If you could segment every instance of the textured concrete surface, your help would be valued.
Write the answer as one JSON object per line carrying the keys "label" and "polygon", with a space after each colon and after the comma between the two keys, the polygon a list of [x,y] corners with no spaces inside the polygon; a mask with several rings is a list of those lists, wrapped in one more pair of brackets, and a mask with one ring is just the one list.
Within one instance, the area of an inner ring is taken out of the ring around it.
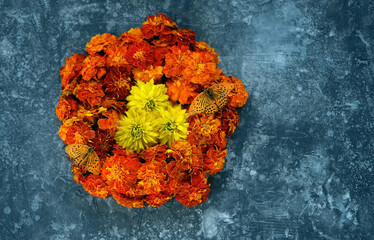
{"label": "textured concrete surface", "polygon": [[[374,3],[369,0],[300,1],[295,0],[175,1],[59,1],[55,0],[21,1],[0,0],[0,207],[0,239],[257,239],[374,239],[374,161],[373,61],[374,41]],[[241,78],[250,93],[250,101],[240,110],[241,122],[237,132],[229,140],[227,161],[223,171],[209,179],[212,189],[208,202],[194,208],[187,208],[174,200],[159,208],[129,209],[119,206],[111,197],[105,200],[94,198],[73,181],[70,166],[58,133],[60,123],[55,114],[55,109],[60,93],[59,69],[73,52],[84,53],[85,44],[94,35],[108,32],[119,35],[133,27],[140,26],[147,16],[164,12],[182,27],[188,27],[197,32],[197,39],[205,41],[220,53],[220,67],[228,74]]]}

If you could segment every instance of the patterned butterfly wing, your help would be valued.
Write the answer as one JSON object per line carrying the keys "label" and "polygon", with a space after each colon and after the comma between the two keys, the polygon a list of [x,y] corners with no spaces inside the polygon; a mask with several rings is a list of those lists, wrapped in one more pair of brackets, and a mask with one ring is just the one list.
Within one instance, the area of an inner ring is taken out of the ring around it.
{"label": "patterned butterfly wing", "polygon": [[228,97],[229,93],[233,90],[234,86],[234,84],[226,83],[219,83],[221,84],[216,84],[210,87],[209,90],[214,99],[214,101],[218,108],[219,109],[227,105]]}
{"label": "patterned butterfly wing", "polygon": [[204,113],[208,115],[209,114],[213,114],[219,110],[219,108],[215,102],[215,100],[213,92],[209,89],[208,89],[203,92],[204,94],[205,104]]}
{"label": "patterned butterfly wing", "polygon": [[101,171],[100,161],[98,156],[96,152],[92,149],[92,152],[88,155],[86,164],[85,165],[85,169],[90,172],[94,174],[95,175],[99,175]]}
{"label": "patterned butterfly wing", "polygon": [[86,163],[87,159],[87,155],[89,151],[90,147],[86,145],[82,144],[71,144],[67,146],[66,146],[65,150],[69,157],[71,158],[75,165],[79,166],[80,167]]}
{"label": "patterned butterfly wing", "polygon": [[189,108],[189,115],[191,116],[196,114],[203,113],[205,109],[206,103],[206,97],[204,92],[201,93],[195,97],[195,98],[192,102]]}

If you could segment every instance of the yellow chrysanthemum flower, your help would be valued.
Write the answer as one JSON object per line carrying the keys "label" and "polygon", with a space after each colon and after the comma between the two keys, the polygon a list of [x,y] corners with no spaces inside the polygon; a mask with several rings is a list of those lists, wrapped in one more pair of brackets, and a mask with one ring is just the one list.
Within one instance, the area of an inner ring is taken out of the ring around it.
{"label": "yellow chrysanthemum flower", "polygon": [[161,109],[166,109],[170,103],[168,100],[167,89],[164,84],[159,84],[155,85],[153,79],[152,79],[146,83],[141,81],[137,81],[137,85],[132,87],[130,91],[130,95],[126,99],[128,102],[127,106],[130,110],[130,108],[136,108],[142,111],[153,112],[157,112]]}
{"label": "yellow chrysanthemum flower", "polygon": [[154,114],[151,114],[144,111],[140,111],[135,108],[130,108],[126,113],[127,116],[121,116],[115,135],[115,139],[118,145],[119,145],[125,149],[133,151],[137,153],[146,148],[157,144],[158,140],[158,131],[159,129]]}
{"label": "yellow chrysanthemum flower", "polygon": [[161,109],[160,111],[161,117],[158,121],[158,125],[160,126],[159,135],[160,140],[161,144],[167,144],[170,146],[173,141],[177,141],[179,140],[186,139],[188,133],[187,129],[189,125],[187,119],[189,115],[184,108],[183,110],[179,104],[175,106],[168,106],[167,110]]}

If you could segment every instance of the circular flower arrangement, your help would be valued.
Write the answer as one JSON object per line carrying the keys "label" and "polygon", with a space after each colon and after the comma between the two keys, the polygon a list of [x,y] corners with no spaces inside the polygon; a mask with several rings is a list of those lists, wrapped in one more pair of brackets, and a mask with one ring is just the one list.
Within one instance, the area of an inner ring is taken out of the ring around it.
{"label": "circular flower arrangement", "polygon": [[[156,208],[174,197],[181,203],[189,207],[199,205],[207,199],[210,186],[207,182],[207,175],[215,174],[221,170],[225,161],[227,137],[233,134],[239,122],[239,114],[235,109],[244,105],[248,97],[248,93],[239,79],[224,74],[217,66],[219,61],[218,54],[203,41],[195,41],[195,32],[189,29],[181,29],[168,17],[162,13],[147,19],[141,28],[133,28],[119,37],[107,33],[93,37],[86,47],[87,55],[75,54],[67,59],[60,71],[63,92],[56,108],[56,113],[62,124],[59,130],[60,138],[69,146],[73,175],[76,182],[81,184],[91,195],[104,198],[110,195],[120,204],[127,207],[143,207],[145,203]],[[220,86],[230,86],[230,90],[221,96],[220,105],[216,104],[217,97],[213,91],[205,91],[215,85]],[[191,102],[201,100],[193,105],[213,109],[212,115],[202,111],[191,114]],[[203,101],[198,96],[204,93],[209,97]]]}

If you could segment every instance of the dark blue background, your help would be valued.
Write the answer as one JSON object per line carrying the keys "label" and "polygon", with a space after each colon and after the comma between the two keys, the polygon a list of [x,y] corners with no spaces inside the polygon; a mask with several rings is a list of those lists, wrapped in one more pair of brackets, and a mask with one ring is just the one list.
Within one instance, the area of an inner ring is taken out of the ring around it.
{"label": "dark blue background", "polygon": [[[290,0],[180,1],[59,1],[55,0],[21,1],[0,0],[0,227],[1,239],[288,239],[374,239],[374,162],[373,92],[374,4],[369,0],[294,1]],[[58,134],[60,123],[54,112],[61,92],[59,70],[72,53],[84,53],[85,45],[93,36],[107,32],[119,35],[133,27],[140,27],[146,16],[164,12],[181,26],[196,31],[198,40],[204,40],[220,54],[220,67],[227,74],[240,78],[250,93],[250,99],[240,111],[241,121],[236,133],[229,139],[227,160],[223,171],[209,178],[211,192],[208,201],[198,207],[188,208],[173,200],[158,208],[128,209],[119,205],[110,197],[105,200],[92,197],[81,186],[74,183],[69,162]]]}

